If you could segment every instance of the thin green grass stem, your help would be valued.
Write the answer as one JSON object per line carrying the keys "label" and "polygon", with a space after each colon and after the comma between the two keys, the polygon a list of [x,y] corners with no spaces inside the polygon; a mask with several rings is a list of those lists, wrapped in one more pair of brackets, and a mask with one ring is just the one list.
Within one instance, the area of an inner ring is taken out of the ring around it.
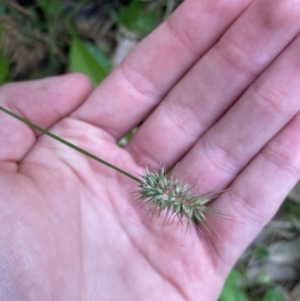
{"label": "thin green grass stem", "polygon": [[108,167],[113,169],[118,172],[134,180],[140,184],[141,180],[127,172],[104,160],[73,144],[61,138],[46,130],[27,120],[23,118],[0,106],[0,110],[7,114],[24,123],[34,129],[64,144],[88,157],[89,157],[99,162]]}

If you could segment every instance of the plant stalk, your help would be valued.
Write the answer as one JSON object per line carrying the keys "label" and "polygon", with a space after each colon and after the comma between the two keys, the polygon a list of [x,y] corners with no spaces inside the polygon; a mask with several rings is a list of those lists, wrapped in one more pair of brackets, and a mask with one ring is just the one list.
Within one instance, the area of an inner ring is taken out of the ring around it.
{"label": "plant stalk", "polygon": [[129,173],[104,160],[75,145],[48,131],[29,121],[23,118],[0,106],[0,110],[7,114],[24,123],[34,129],[64,144],[88,157],[89,157],[99,162],[108,167],[113,169],[118,172],[126,176],[139,183],[141,182],[141,180]]}

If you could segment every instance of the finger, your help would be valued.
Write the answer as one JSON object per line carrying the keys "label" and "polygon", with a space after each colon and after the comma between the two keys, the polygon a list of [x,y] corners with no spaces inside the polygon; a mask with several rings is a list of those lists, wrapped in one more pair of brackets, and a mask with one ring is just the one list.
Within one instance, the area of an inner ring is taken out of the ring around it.
{"label": "finger", "polygon": [[[180,163],[177,171],[186,175],[190,182],[198,178],[197,189],[202,192],[208,191],[217,187],[226,187],[252,158],[256,155],[265,144],[299,112],[300,108],[300,103],[299,98],[300,92],[299,77],[300,57],[300,35],[290,45],[262,75],[258,78],[232,107],[194,146],[187,154]],[[191,166],[196,168],[191,172]]]}
{"label": "finger", "polygon": [[[92,85],[85,75],[78,74],[67,75],[28,82],[24,82],[8,84],[0,88],[0,105],[17,114],[44,128],[48,128],[62,118],[70,113],[81,103],[82,103],[92,90]],[[21,160],[31,147],[36,138],[35,132],[26,125],[1,112],[0,119],[0,159],[2,171],[5,166],[11,166],[14,170],[15,166],[13,163]],[[8,161],[8,165],[3,163]]]}
{"label": "finger", "polygon": [[213,209],[227,212],[235,220],[232,222],[215,218],[211,221],[213,226],[220,236],[215,243],[216,253],[220,263],[219,267],[222,268],[224,274],[226,274],[243,251],[247,246],[255,237],[262,228],[272,217],[278,209],[283,200],[288,193],[297,182],[300,174],[300,113],[280,132],[269,143],[236,179],[231,186],[230,192],[223,196],[213,205]]}
{"label": "finger", "polygon": [[187,74],[168,95],[165,100],[154,112],[141,127],[130,142],[127,149],[140,164],[156,168],[161,164],[168,167],[177,162],[205,131],[215,123],[252,82],[276,57],[295,37],[299,31],[300,25],[298,21],[300,14],[300,8],[286,1],[267,1],[256,1],[240,16],[218,42]]}
{"label": "finger", "polygon": [[173,15],[139,45],[132,52],[121,64],[95,91],[84,105],[79,108],[74,117],[87,121],[104,129],[118,139],[140,122],[157,104],[171,88],[202,55],[211,47],[234,20],[246,7],[252,0],[219,1],[218,5],[209,0],[186,0]]}

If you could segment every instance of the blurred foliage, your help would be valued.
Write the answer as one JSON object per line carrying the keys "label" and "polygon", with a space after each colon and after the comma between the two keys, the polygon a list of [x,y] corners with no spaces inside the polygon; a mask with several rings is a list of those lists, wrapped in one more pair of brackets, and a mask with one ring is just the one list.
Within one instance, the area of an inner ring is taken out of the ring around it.
{"label": "blurred foliage", "polygon": [[[11,80],[30,79],[39,78],[51,75],[64,73],[75,67],[74,63],[70,57],[76,59],[76,55],[80,55],[80,58],[90,63],[91,57],[95,56],[95,61],[99,61],[99,56],[97,51],[90,50],[83,52],[86,47],[85,42],[77,43],[73,37],[78,34],[75,22],[80,16],[81,10],[88,1],[73,1],[75,2],[56,0],[38,0],[34,1],[28,1],[29,3],[26,7],[20,6],[16,1],[5,1],[6,5],[1,7],[0,21],[5,27],[1,47],[3,55],[9,63],[10,69]],[[75,44],[75,50],[80,48],[81,51],[74,52],[70,51],[74,49]],[[102,75],[104,70],[99,70]],[[97,76],[98,80],[101,77]]]}
{"label": "blurred foliage", "polygon": [[230,273],[224,287],[221,295],[219,301],[237,301],[241,300],[250,301],[295,301],[290,298],[291,293],[296,286],[300,279],[300,239],[299,235],[300,207],[299,203],[291,199],[287,198],[274,218],[265,228],[251,245],[246,250],[236,265],[234,270]]}
{"label": "blurred foliage", "polygon": [[0,79],[1,84],[6,82],[27,79],[34,79],[52,75],[65,73],[69,71],[80,71],[90,76],[95,86],[112,70],[110,60],[118,43],[119,35],[123,28],[137,35],[138,38],[142,38],[155,28],[168,15],[174,10],[181,0],[98,0],[91,1],[87,0],[51,0],[30,0],[24,1],[2,0],[3,4],[0,4],[0,26],[4,24],[3,37],[1,44],[0,68],[1,72]]}

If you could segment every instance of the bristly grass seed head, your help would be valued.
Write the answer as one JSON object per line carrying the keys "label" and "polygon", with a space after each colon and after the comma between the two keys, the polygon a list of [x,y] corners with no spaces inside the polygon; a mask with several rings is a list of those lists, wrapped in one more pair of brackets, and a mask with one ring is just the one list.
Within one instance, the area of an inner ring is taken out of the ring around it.
{"label": "bristly grass seed head", "polygon": [[169,218],[176,217],[183,225],[185,216],[187,219],[187,228],[192,222],[195,224],[203,223],[206,219],[206,214],[216,214],[213,210],[209,208],[206,204],[217,197],[215,196],[211,196],[211,193],[207,193],[193,196],[192,192],[192,188],[190,184],[184,184],[181,177],[175,178],[168,178],[165,169],[163,168],[159,171],[154,171],[152,172],[146,167],[146,174],[142,176],[142,180],[139,184],[139,189],[137,192],[139,196],[139,202],[143,204],[149,210],[154,210],[153,214],[160,216],[164,211],[166,214],[165,221]]}

